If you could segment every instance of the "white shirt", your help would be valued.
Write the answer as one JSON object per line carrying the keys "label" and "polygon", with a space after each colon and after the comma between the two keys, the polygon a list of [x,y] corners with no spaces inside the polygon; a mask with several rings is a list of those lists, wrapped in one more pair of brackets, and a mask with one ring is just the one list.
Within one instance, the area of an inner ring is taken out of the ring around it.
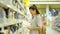
{"label": "white shirt", "polygon": [[[41,16],[39,15],[35,16],[34,17],[31,21],[31,26],[34,27],[38,27],[42,28],[42,23]],[[37,30],[32,30],[31,29],[30,34],[39,34],[39,31]]]}

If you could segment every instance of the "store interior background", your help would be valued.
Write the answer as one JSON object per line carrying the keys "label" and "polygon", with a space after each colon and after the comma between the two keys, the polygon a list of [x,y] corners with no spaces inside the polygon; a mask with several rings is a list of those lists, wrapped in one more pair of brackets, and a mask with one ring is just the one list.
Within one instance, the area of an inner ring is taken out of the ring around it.
{"label": "store interior background", "polygon": [[[57,18],[56,18],[56,16],[55,17],[52,17],[51,15],[49,16],[49,12],[50,12],[50,10],[57,10],[60,13],[59,11],[60,11],[60,4],[59,4],[60,0],[31,0],[31,4],[36,4],[37,8],[38,8],[38,10],[39,10],[40,14],[44,14],[45,13],[46,14],[46,19],[45,19],[47,23],[47,26],[46,26],[46,34],[60,34],[60,32],[58,30],[60,30],[60,28],[58,28],[58,26],[55,25],[55,22]],[[60,14],[56,15],[59,16]],[[59,24],[58,21],[56,23],[58,23]],[[55,30],[54,28],[56,28]],[[52,11],[52,12],[54,12]],[[52,20],[50,21],[50,20]],[[55,26],[54,25],[55,25]]]}
{"label": "store interior background", "polygon": [[[52,28],[56,26],[54,26],[55,18],[56,20],[58,15],[59,17],[60,14],[58,14],[57,15],[53,17],[54,16],[49,15],[50,10],[56,10],[60,13],[59,10],[60,12],[60,6],[59,8],[60,5],[58,4],[59,5],[55,4],[49,4],[48,6],[49,6],[47,10],[47,6],[48,5],[41,4],[37,4],[39,5],[35,5],[37,6],[39,11],[40,11],[40,13],[44,18],[45,16],[45,20],[47,23],[46,30],[47,28],[46,33],[47,34],[59,34],[60,32],[59,32]],[[57,28],[56,28],[56,29],[60,30]],[[51,11],[53,12],[55,11]],[[47,13],[47,11],[48,11],[48,12]],[[57,21],[57,23],[58,23],[58,22]]]}
{"label": "store interior background", "polygon": [[[4,34],[29,34],[29,30],[26,28],[27,26],[31,26],[30,23],[28,22],[30,18],[31,19],[31,15],[29,11],[29,7],[30,7],[30,5],[32,5],[35,4],[37,7],[38,10],[38,9],[41,16],[44,17],[44,19],[46,21],[46,23],[48,25],[44,26],[46,28],[46,34],[60,34],[60,27],[57,26],[57,28],[56,25],[54,23],[58,16],[60,16],[60,12],[59,12],[60,11],[60,0],[17,0],[17,2],[15,2],[14,0],[13,1],[12,0],[10,1],[10,0],[0,0],[0,33],[2,33],[3,34],[4,33]],[[58,11],[59,14],[56,13],[57,15],[56,16],[52,16],[50,15],[50,11],[55,12],[55,11]],[[5,8],[7,10],[9,16],[8,16],[8,18],[6,17],[7,15],[5,14]],[[58,25],[60,26],[60,23],[59,23],[57,21]],[[9,1],[7,2],[7,1]],[[24,1],[24,2],[23,1]],[[9,10],[8,9],[9,9]],[[59,18],[58,18],[59,19]],[[56,28],[55,27],[56,27]]]}

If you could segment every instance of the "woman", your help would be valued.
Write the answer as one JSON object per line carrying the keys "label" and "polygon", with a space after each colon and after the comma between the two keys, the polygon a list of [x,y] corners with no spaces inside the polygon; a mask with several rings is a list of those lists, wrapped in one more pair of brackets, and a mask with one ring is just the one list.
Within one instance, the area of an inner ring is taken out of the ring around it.
{"label": "woman", "polygon": [[34,5],[29,8],[30,12],[32,15],[33,16],[31,22],[31,26],[27,28],[30,30],[30,34],[39,34],[39,30],[40,32],[42,27],[41,16],[40,17],[39,13],[35,5]]}

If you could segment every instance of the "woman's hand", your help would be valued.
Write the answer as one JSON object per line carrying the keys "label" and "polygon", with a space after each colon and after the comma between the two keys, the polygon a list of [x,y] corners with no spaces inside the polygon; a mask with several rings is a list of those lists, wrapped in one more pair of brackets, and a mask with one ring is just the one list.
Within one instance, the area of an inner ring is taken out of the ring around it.
{"label": "woman's hand", "polygon": [[32,27],[26,27],[30,30],[32,30]]}
{"label": "woman's hand", "polygon": [[38,27],[33,27],[35,28],[31,27],[26,27],[30,30],[40,30],[42,28]]}

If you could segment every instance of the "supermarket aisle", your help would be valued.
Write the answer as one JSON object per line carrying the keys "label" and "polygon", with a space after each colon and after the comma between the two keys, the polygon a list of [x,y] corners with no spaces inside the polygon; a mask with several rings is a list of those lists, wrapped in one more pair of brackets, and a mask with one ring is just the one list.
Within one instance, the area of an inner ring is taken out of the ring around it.
{"label": "supermarket aisle", "polygon": [[47,29],[46,34],[60,34],[60,32],[56,31],[49,27],[47,27]]}
{"label": "supermarket aisle", "polygon": [[53,27],[51,27],[52,23],[51,25],[46,27],[47,31],[46,29],[46,34],[60,34],[60,32],[57,31],[51,28]]}

